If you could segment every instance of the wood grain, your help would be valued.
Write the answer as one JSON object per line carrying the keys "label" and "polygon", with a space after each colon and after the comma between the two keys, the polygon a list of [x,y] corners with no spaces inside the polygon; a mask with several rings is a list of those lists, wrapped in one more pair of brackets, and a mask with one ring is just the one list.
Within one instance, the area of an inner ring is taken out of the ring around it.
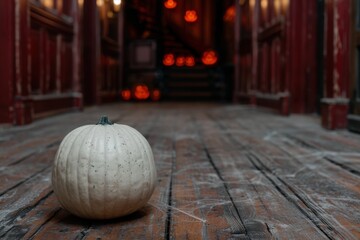
{"label": "wood grain", "polygon": [[[280,117],[267,110],[242,106],[201,103],[174,103],[134,104],[130,103],[107,105],[89,108],[81,113],[66,114],[38,121],[30,126],[1,129],[0,142],[0,239],[93,239],[356,239],[360,238],[360,188],[359,173],[360,169],[359,136],[345,131],[330,132],[319,128],[318,118],[305,116]],[[50,178],[53,158],[61,139],[71,130],[81,125],[94,123],[105,113],[117,123],[126,124],[136,128],[147,138],[153,149],[158,175],[158,185],[152,197],[146,206],[130,216],[106,221],[81,220],[62,209],[52,191]]]}

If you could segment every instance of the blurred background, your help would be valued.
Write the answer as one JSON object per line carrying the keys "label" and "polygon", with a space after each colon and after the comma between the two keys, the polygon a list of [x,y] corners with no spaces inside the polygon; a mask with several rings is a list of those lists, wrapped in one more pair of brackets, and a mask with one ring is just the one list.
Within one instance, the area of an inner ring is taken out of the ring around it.
{"label": "blurred background", "polygon": [[226,103],[241,103],[270,108],[283,115],[315,113],[321,116],[322,125],[328,129],[347,128],[356,131],[360,130],[359,88],[360,2],[354,0],[52,0],[15,0],[0,2],[0,123],[9,123],[19,125],[30,123],[39,118],[75,109],[112,102],[208,101]]}

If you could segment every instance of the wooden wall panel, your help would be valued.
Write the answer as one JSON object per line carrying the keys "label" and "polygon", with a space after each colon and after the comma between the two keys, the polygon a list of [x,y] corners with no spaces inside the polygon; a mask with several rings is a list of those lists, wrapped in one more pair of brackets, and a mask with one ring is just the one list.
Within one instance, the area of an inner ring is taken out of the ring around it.
{"label": "wooden wall panel", "polygon": [[57,39],[55,35],[51,34],[49,34],[47,40],[47,60],[46,64],[47,68],[46,88],[46,93],[52,93],[56,91],[57,85],[56,87],[57,75],[57,66],[58,68],[57,59]]}
{"label": "wooden wall panel", "polygon": [[0,123],[8,122],[12,122],[14,117],[13,114],[13,103],[14,81],[14,56],[15,58],[14,48],[14,1],[0,1],[0,46],[2,47],[0,57]]}
{"label": "wooden wall panel", "polygon": [[[316,15],[316,2],[309,0],[298,1],[276,0],[246,0],[241,2],[240,13],[240,34],[241,36],[239,49],[249,47],[245,44],[250,34],[252,43],[250,47],[252,52],[252,77],[254,84],[251,90],[240,94],[249,98],[256,98],[258,104],[264,104],[279,110],[283,114],[288,114],[290,111],[295,113],[314,112],[316,107],[316,89],[316,24],[314,24]],[[247,54],[240,50],[239,55]],[[235,81],[248,81],[240,78]],[[247,66],[239,66],[244,69]]]}
{"label": "wooden wall panel", "polygon": [[60,74],[61,80],[61,91],[64,92],[70,92],[73,88],[73,67],[74,63],[73,56],[73,52],[72,43],[67,41],[63,41],[62,43],[61,50],[61,76]]}
{"label": "wooden wall panel", "polygon": [[96,0],[89,0],[84,2],[84,36],[83,36],[86,41],[84,41],[84,64],[83,68],[84,76],[82,86],[83,84],[84,99],[86,104],[93,104],[100,103],[101,100],[99,91],[101,86],[99,84],[100,80],[101,68],[101,59],[100,25],[100,21],[98,13],[98,9],[96,4]]}
{"label": "wooden wall panel", "polygon": [[41,93],[42,72],[41,65],[42,67],[41,56],[42,49],[41,40],[41,33],[39,28],[35,29],[31,29],[30,37],[31,51],[31,93],[33,94],[37,94]]}
{"label": "wooden wall panel", "polygon": [[343,0],[339,1],[333,0],[328,0],[325,5],[325,20],[326,24],[325,33],[326,33],[325,44],[326,48],[324,62],[325,60],[325,95],[322,101],[322,122],[323,126],[330,129],[343,128],[347,126],[347,117],[349,97],[350,59],[350,31],[351,21],[350,16],[351,4],[351,0]]}
{"label": "wooden wall panel", "polygon": [[272,43],[271,48],[271,62],[270,60],[271,68],[271,86],[270,93],[274,94],[281,91],[282,88],[280,86],[282,81],[281,80],[282,77],[280,73],[281,73],[281,62],[282,54],[281,56],[282,51],[281,46],[281,42],[280,38],[276,38]]}
{"label": "wooden wall panel", "polygon": [[29,61],[31,52],[30,53],[31,47],[29,43],[29,32],[30,20],[28,16],[29,8],[29,1],[25,0],[14,0],[14,31],[15,35],[14,42],[15,51],[14,58],[15,64],[14,68],[15,72],[15,90],[13,98],[14,98],[14,121],[18,124],[26,124],[31,122],[33,117],[32,104],[32,100],[29,95],[31,91],[31,70]]}

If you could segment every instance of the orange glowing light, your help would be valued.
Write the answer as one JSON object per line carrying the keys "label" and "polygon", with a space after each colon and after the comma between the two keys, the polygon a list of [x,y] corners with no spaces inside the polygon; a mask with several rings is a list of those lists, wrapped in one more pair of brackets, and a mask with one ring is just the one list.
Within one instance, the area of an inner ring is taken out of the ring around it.
{"label": "orange glowing light", "polygon": [[234,21],[235,17],[235,6],[233,6],[229,7],[226,11],[226,12],[224,16],[224,21],[230,22]]}
{"label": "orange glowing light", "polygon": [[159,101],[161,96],[161,94],[160,90],[156,89],[155,88],[152,92],[152,96],[151,97],[153,101]]}
{"label": "orange glowing light", "polygon": [[54,8],[54,1],[52,0],[43,0],[41,1],[44,6],[48,8]]}
{"label": "orange glowing light", "polygon": [[184,21],[190,22],[194,22],[198,19],[197,12],[194,10],[187,10],[185,13],[184,19],[186,20]]}
{"label": "orange glowing light", "polygon": [[289,6],[289,0],[283,0],[281,1],[282,9],[283,13],[286,13]]}
{"label": "orange glowing light", "polygon": [[119,12],[121,7],[121,0],[113,0],[114,7],[114,11],[117,12]]}
{"label": "orange glowing light", "polygon": [[257,0],[250,0],[249,4],[252,9],[255,7],[256,1]]}
{"label": "orange glowing light", "polygon": [[136,99],[141,100],[145,100],[149,98],[150,94],[149,90],[147,86],[143,84],[140,84],[136,86],[134,91],[134,95]]}
{"label": "orange glowing light", "polygon": [[127,89],[123,90],[121,92],[122,99],[125,101],[129,101],[131,98],[131,91]]}
{"label": "orange glowing light", "polygon": [[180,66],[178,67],[184,66],[185,62],[185,57],[180,56],[176,58],[176,66]]}
{"label": "orange glowing light", "polygon": [[104,4],[104,0],[97,0],[96,3],[98,7],[102,7]]}
{"label": "orange glowing light", "polygon": [[191,67],[195,65],[195,60],[193,56],[189,56],[185,58],[185,65],[189,67]]}
{"label": "orange glowing light", "polygon": [[175,59],[173,54],[165,54],[163,58],[163,64],[166,66],[171,66],[175,63]]}
{"label": "orange glowing light", "polygon": [[261,7],[263,10],[267,9],[268,5],[268,0],[261,0],[261,4],[260,2]]}
{"label": "orange glowing light", "polygon": [[202,61],[204,65],[214,65],[217,61],[218,59],[215,51],[211,50],[203,52]]}
{"label": "orange glowing light", "polygon": [[275,10],[277,15],[280,14],[281,8],[281,0],[275,0],[274,3]]}
{"label": "orange glowing light", "polygon": [[172,9],[176,7],[177,6],[177,2],[173,0],[167,0],[164,2],[164,6],[169,9]]}

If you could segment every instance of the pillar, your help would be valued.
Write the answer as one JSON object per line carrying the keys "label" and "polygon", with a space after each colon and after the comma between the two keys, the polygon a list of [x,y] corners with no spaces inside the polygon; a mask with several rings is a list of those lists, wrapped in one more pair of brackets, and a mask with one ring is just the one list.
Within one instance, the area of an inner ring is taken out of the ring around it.
{"label": "pillar", "polygon": [[328,129],[334,129],[345,128],[347,125],[347,119],[349,96],[350,52],[350,0],[327,0],[325,7],[325,27],[326,25],[325,32],[325,45],[326,47],[324,56],[325,64],[325,72],[324,97],[321,101],[322,123],[323,126]]}
{"label": "pillar", "polygon": [[0,1],[0,32],[3,34],[0,34],[0,45],[2,48],[0,56],[0,123],[8,123],[13,121],[13,99],[14,69],[14,30],[14,1]]}

